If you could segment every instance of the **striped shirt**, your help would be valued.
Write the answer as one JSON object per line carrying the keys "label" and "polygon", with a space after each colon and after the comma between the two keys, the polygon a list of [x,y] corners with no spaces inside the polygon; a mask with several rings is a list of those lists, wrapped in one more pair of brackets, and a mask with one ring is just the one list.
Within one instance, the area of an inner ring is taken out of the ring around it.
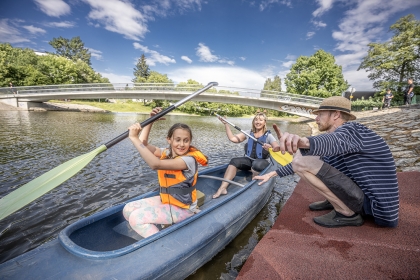
{"label": "striped shirt", "polygon": [[[395,163],[390,150],[385,141],[377,134],[362,124],[355,122],[348,122],[336,129],[333,133],[329,133],[316,136],[308,137],[310,145],[310,149],[300,149],[302,155],[320,156],[323,161],[339,170],[351,179],[361,188],[365,195],[365,199],[368,198],[373,215],[376,223],[383,226],[394,227],[398,225],[399,211],[399,191]],[[289,165],[282,167],[276,171],[279,176],[286,176],[295,173],[290,163]]]}

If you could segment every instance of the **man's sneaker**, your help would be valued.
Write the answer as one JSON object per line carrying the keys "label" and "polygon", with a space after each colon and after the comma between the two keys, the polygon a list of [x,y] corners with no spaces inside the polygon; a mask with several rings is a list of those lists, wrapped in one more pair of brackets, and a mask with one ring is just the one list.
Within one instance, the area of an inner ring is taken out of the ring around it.
{"label": "man's sneaker", "polygon": [[309,209],[313,211],[330,210],[334,209],[333,205],[327,200],[323,201],[321,201],[312,203],[309,205]]}
{"label": "man's sneaker", "polygon": [[355,226],[359,226],[363,225],[364,221],[361,215],[360,214],[356,214],[351,217],[344,217],[341,214],[337,215],[337,212],[334,210],[329,213],[325,215],[313,218],[314,222],[319,225],[325,227],[333,228],[334,227]]}

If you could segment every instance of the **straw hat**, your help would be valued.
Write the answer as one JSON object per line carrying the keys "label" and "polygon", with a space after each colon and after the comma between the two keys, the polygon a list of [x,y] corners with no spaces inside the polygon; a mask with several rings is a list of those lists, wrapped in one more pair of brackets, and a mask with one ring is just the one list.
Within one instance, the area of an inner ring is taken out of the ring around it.
{"label": "straw hat", "polygon": [[351,111],[351,101],[344,97],[340,96],[332,96],[334,97],[330,97],[323,100],[318,109],[317,109],[311,112],[316,115],[317,115],[319,111],[323,111],[327,110],[332,111],[340,111],[345,113],[349,115],[350,116],[350,120],[355,120],[356,118],[357,117],[350,113]]}

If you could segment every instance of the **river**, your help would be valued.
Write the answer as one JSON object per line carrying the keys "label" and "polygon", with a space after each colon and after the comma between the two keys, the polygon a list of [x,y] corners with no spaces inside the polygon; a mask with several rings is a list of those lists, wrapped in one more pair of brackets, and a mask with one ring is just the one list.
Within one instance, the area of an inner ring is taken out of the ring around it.
{"label": "river", "polygon": [[[0,221],[0,263],[26,252],[56,237],[60,231],[68,225],[80,219],[154,189],[158,186],[156,172],[150,169],[144,162],[129,140],[127,139],[97,156],[83,169],[73,177],[25,207]],[[73,158],[86,153],[105,143],[124,132],[132,123],[144,121],[149,115],[129,113],[103,113],[0,111],[0,198],[24,184],[65,162]],[[236,239],[210,261],[187,279],[234,279],[248,256],[257,243],[273,224],[287,195],[293,190],[287,187],[296,177],[289,176],[277,182],[270,200],[260,213]],[[202,117],[179,115],[168,115],[165,120],[155,122],[150,137],[151,143],[161,147],[168,146],[165,139],[168,128],[175,122],[182,122],[190,125],[193,131],[193,144],[202,150],[209,158],[210,167],[230,162],[230,158],[243,155],[243,145],[229,142],[226,136],[224,127],[217,118],[209,116]],[[284,121],[275,121],[282,130],[309,136],[311,131],[308,125]],[[251,128],[251,118],[229,118],[230,121],[245,130]],[[273,121],[268,121],[268,125],[271,129]]]}

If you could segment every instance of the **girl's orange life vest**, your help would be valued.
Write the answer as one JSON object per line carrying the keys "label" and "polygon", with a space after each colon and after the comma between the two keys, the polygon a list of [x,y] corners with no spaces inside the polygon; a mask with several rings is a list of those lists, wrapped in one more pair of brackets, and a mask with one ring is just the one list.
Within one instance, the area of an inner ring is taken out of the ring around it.
{"label": "girl's orange life vest", "polygon": [[[195,172],[194,176],[190,178],[186,178],[183,170],[159,170],[157,171],[160,188],[160,194],[161,200],[163,204],[169,204],[177,206],[182,208],[189,209],[190,205],[197,199],[196,194],[196,190],[195,185],[197,180],[198,174],[198,163],[206,167],[208,159],[198,150],[192,147],[187,154],[181,156],[190,156],[194,157],[196,161],[196,165]],[[166,149],[162,152],[161,159],[167,159]]]}

